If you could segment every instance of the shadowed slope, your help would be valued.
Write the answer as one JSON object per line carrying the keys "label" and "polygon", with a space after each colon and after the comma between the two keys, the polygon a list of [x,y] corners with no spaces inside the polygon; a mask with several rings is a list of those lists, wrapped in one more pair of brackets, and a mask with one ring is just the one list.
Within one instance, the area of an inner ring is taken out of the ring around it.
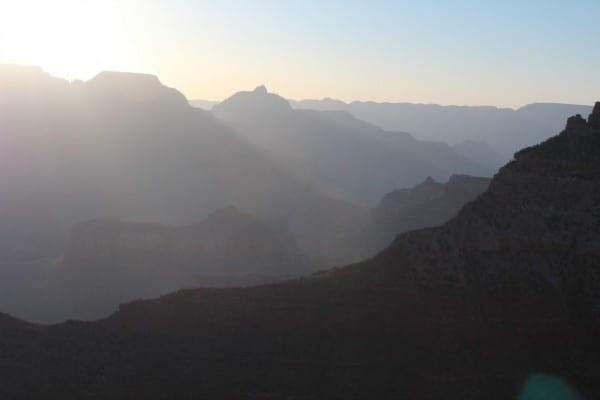
{"label": "shadowed slope", "polygon": [[461,208],[487,189],[490,179],[463,175],[452,175],[446,183],[439,183],[430,178],[410,189],[399,189],[386,194],[377,206],[371,213],[371,220],[360,232],[357,239],[361,242],[364,257],[371,256],[386,247],[400,233],[421,228],[441,225],[456,215]]}
{"label": "shadowed slope", "polygon": [[33,378],[50,388],[46,375],[51,372],[61,384],[62,398],[123,399],[132,397],[158,399],[207,397],[217,399],[359,398],[496,399],[514,398],[531,373],[544,372],[562,377],[588,398],[600,397],[600,365],[598,297],[600,174],[600,132],[592,116],[589,123],[580,118],[570,119],[566,130],[550,140],[521,152],[495,176],[488,190],[444,226],[401,234],[389,248],[370,260],[343,268],[326,271],[304,280],[246,289],[205,289],[181,291],[155,300],[129,303],[108,319],[90,324],[71,323],[43,329],[39,339],[17,335],[10,346],[0,341],[3,364],[10,372],[12,364],[27,368],[28,374],[5,382],[5,393],[31,398],[50,398],[28,384]]}

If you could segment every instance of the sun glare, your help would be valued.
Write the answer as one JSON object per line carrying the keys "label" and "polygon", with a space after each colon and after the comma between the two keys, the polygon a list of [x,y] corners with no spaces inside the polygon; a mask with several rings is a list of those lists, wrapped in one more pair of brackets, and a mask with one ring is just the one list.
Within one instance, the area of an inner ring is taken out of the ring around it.
{"label": "sun glare", "polygon": [[123,51],[117,38],[123,27],[117,2],[111,1],[42,1],[22,0],[10,1],[0,0],[0,63],[27,64],[40,66],[51,74],[69,79],[86,79],[119,58],[119,53]]}

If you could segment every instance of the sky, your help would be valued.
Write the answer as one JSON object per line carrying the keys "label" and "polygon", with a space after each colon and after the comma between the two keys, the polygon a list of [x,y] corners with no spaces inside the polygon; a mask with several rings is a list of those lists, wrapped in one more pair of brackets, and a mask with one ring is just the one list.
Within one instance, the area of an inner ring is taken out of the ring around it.
{"label": "sky", "polygon": [[558,102],[588,104],[600,99],[600,1],[596,0],[488,0],[413,0],[329,1],[297,0],[105,0],[101,1],[71,0],[0,0],[0,63],[38,65],[53,75],[70,79],[89,79],[104,69],[156,74],[164,84],[178,89],[191,99],[221,100],[238,91],[265,84],[269,90],[294,99],[332,97],[347,101],[361,100],[517,107],[533,102]]}

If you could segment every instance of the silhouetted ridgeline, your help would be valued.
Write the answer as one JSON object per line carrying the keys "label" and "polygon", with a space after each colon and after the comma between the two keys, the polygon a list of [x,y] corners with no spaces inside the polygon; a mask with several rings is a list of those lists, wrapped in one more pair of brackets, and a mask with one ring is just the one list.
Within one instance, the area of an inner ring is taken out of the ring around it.
{"label": "silhouetted ridgeline", "polygon": [[[215,115],[192,107],[180,92],[162,85],[156,76],[104,71],[88,81],[68,81],[52,77],[38,68],[0,65],[0,309],[39,321],[56,321],[70,305],[55,301],[65,282],[61,258],[67,250],[71,228],[82,221],[105,220],[147,224],[188,225],[204,220],[211,212],[232,204],[248,212],[292,246],[316,269],[358,261],[364,253],[348,236],[369,221],[369,208],[391,189],[413,185],[430,176],[444,180],[452,173],[470,173],[488,175],[494,172],[470,161],[445,144],[419,141],[407,134],[385,132],[346,113],[293,110],[285,100],[260,88],[253,92],[241,92],[215,107]],[[238,270],[245,269],[253,278],[246,280],[228,273],[201,277],[198,283],[226,285],[271,281],[272,277],[258,278],[252,264],[238,257]],[[131,300],[133,295],[112,286],[106,282],[118,282],[118,272],[95,281],[106,285],[106,299]],[[165,287],[176,289],[171,280],[164,279]],[[149,293],[140,289],[140,295],[159,294],[153,288]],[[288,275],[287,266],[281,265],[283,277]],[[154,288],[154,277],[144,283]],[[84,285],[72,284],[85,294]]]}
{"label": "silhouetted ridgeline", "polygon": [[[358,118],[377,125],[387,130],[409,132],[419,139],[441,141],[460,146],[466,142],[471,149],[467,154],[475,160],[483,161],[485,156],[491,164],[484,164],[495,166],[498,160],[507,162],[515,151],[523,147],[531,145],[546,139],[560,128],[567,117],[576,114],[589,115],[592,107],[581,105],[542,103],[529,104],[515,110],[488,106],[442,106],[430,104],[358,102],[346,103],[331,99],[317,100],[289,101],[293,107],[301,109],[328,110],[344,110]],[[483,148],[475,149],[468,143],[473,141],[490,145],[492,150]]]}
{"label": "silhouetted ridgeline", "polygon": [[301,180],[309,182],[316,191],[332,197],[360,204],[373,204],[391,189],[415,185],[428,176],[444,181],[453,173],[487,176],[494,174],[495,169],[482,166],[458,154],[456,150],[443,143],[428,142],[417,140],[409,134],[401,132],[387,132],[373,125],[360,120],[343,111],[329,111],[323,112],[293,109],[284,98],[268,92],[263,85],[252,91],[238,93],[213,107],[211,112],[234,129],[249,142],[272,155],[274,159]]}
{"label": "silhouetted ridgeline", "polygon": [[[0,252],[13,259],[55,257],[63,250],[72,224],[91,219],[111,219],[183,224],[204,219],[212,210],[233,204],[262,219],[298,221],[297,210],[314,218],[314,212],[305,208],[308,202],[321,209],[320,203],[369,201],[373,203],[391,189],[416,184],[428,176],[445,180],[451,173],[492,174],[493,170],[483,168],[459,155],[447,145],[417,141],[408,134],[388,133],[341,112],[325,113],[292,110],[283,98],[261,91],[240,93],[215,107],[214,112],[236,129],[230,128],[207,112],[189,106],[186,99],[176,90],[163,86],[156,77],[142,74],[104,72],[86,82],[71,82],[51,77],[38,68],[1,65],[0,70],[0,143],[0,202]],[[300,232],[292,226],[295,235],[308,238],[309,232]]]}
{"label": "silhouetted ridgeline", "polygon": [[364,257],[371,256],[384,248],[394,239],[397,234],[416,229],[441,225],[456,215],[461,208],[486,190],[490,182],[490,178],[478,177],[463,175],[452,175],[446,183],[439,183],[430,178],[410,189],[399,189],[391,192],[384,196],[376,208],[372,210],[369,223],[361,229],[358,239],[362,248]]}
{"label": "silhouetted ridgeline", "polygon": [[0,202],[1,237],[31,243],[42,242],[59,254],[73,223],[94,218],[122,219],[180,224],[203,219],[214,209],[234,204],[258,216],[279,215],[289,211],[295,200],[303,195],[305,188],[276,166],[267,155],[247,144],[235,133],[207,112],[192,108],[178,91],[162,86],[156,77],[140,74],[103,72],[88,82],[69,82],[49,76],[38,69],[6,66],[0,66],[0,142]]}
{"label": "silhouetted ridgeline", "polygon": [[308,279],[247,289],[202,289],[181,291],[155,300],[129,303],[107,320],[91,323],[68,323],[51,327],[33,326],[4,317],[0,318],[0,385],[6,398],[74,398],[113,399],[137,398],[160,399],[200,397],[222,399],[351,398],[514,399],[528,375],[539,372],[556,375],[578,389],[585,398],[600,398],[600,344],[600,305],[600,218],[600,131],[600,105],[585,124],[578,123],[545,142],[522,151],[494,177],[487,190],[445,225],[402,234],[385,250],[368,261],[320,273]]}

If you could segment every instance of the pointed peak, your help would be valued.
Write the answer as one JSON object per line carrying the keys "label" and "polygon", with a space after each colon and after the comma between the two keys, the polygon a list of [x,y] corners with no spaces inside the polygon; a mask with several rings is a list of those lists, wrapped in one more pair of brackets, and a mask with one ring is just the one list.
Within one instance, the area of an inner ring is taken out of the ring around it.
{"label": "pointed peak", "polygon": [[268,94],[268,91],[265,85],[259,85],[254,89],[253,93],[258,94]]}
{"label": "pointed peak", "polygon": [[592,112],[589,116],[588,119],[588,123],[590,127],[595,128],[600,128],[600,101],[596,102]]}
{"label": "pointed peak", "polygon": [[246,91],[238,92],[222,102],[214,106],[211,111],[220,118],[232,118],[237,119],[256,118],[257,115],[271,115],[276,116],[290,111],[292,106],[282,97],[274,93],[269,93],[264,85],[256,87],[253,91]]}
{"label": "pointed peak", "polygon": [[[600,154],[600,143],[598,139],[598,132],[600,128],[600,107],[597,102],[594,111],[590,115],[587,121],[579,114],[569,117],[565,129],[560,133],[536,145],[522,149],[515,154],[516,165],[522,166],[534,160],[530,167],[541,169],[545,164],[535,164],[536,160],[544,159],[546,161],[560,161],[562,165],[551,172],[564,175],[576,172],[580,176],[587,175],[597,177],[597,169],[589,168],[594,165]],[[585,165],[587,161],[591,162]]]}
{"label": "pointed peak", "polygon": [[567,119],[566,127],[564,128],[567,130],[572,130],[585,129],[587,126],[587,121],[579,114],[575,114],[577,115],[572,116]]}
{"label": "pointed peak", "polygon": [[441,187],[443,186],[443,184],[436,181],[430,176],[428,176],[424,181],[418,184],[411,189],[414,190],[428,190]]}

